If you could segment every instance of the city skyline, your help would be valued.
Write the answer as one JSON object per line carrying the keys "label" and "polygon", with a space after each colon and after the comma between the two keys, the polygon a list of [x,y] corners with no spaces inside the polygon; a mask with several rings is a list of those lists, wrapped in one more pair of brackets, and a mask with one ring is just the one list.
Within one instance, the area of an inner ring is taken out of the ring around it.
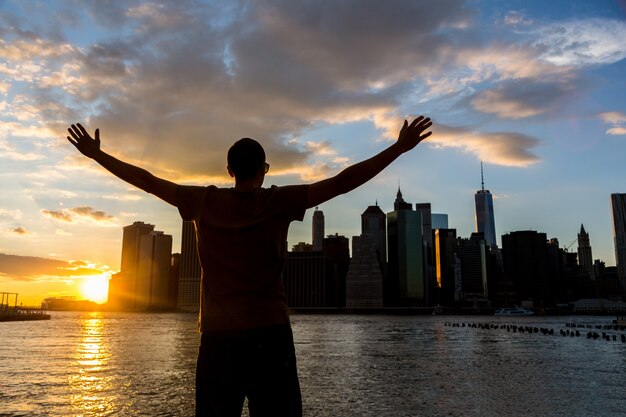
{"label": "city skyline", "polygon": [[[493,197],[498,245],[502,235],[515,230],[537,230],[567,245],[576,240],[580,225],[584,223],[595,257],[615,266],[610,195],[625,192],[626,160],[626,43],[625,5],[619,1],[478,1],[335,3],[178,2],[160,3],[139,0],[106,6],[97,2],[79,6],[63,0],[30,5],[16,0],[0,4],[3,35],[0,45],[0,164],[0,290],[19,292],[21,298],[79,294],[82,287],[101,283],[120,266],[119,228],[140,218],[172,235],[174,252],[181,247],[180,219],[176,209],[117,180],[80,155],[65,140],[67,126],[82,121],[90,131],[100,127],[103,149],[167,179],[186,184],[233,185],[225,170],[227,147],[239,137],[255,137],[264,145],[271,168],[265,186],[304,183],[322,179],[385,148],[395,138],[404,118],[423,113],[434,119],[433,135],[360,189],[321,205],[327,230],[349,237],[359,235],[361,211],[376,202],[389,213],[399,183],[408,201],[431,204],[432,213],[447,213],[449,226],[465,237],[474,232],[474,193],[480,189],[480,161],[484,162],[485,180]],[[291,225],[289,245],[310,239],[312,210],[308,211],[303,222]]]}

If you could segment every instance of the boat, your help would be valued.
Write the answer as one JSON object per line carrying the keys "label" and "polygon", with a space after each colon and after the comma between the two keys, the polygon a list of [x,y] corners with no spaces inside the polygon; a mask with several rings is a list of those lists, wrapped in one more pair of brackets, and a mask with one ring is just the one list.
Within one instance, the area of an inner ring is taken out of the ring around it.
{"label": "boat", "polygon": [[614,321],[613,319],[613,324],[617,326],[622,328],[626,328],[626,316],[619,317],[619,315]]}
{"label": "boat", "polygon": [[515,306],[513,307],[508,307],[496,309],[494,313],[495,316],[531,316],[536,314],[533,311],[519,306]]}
{"label": "boat", "polygon": [[[36,308],[24,308],[20,306],[17,306],[17,293],[12,293],[0,292],[0,322],[11,321],[23,321],[46,320],[50,320],[51,316],[44,310]],[[14,303],[12,307],[9,303],[9,298],[14,296]]]}

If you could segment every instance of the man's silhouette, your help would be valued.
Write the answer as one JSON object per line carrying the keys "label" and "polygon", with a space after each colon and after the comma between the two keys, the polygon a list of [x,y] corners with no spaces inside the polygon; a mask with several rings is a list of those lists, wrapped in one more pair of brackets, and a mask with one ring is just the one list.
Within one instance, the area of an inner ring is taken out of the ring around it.
{"label": "man's silhouette", "polygon": [[231,146],[227,158],[227,171],[235,180],[234,188],[201,187],[180,185],[157,177],[145,170],[121,161],[101,150],[98,128],[93,139],[81,124],[71,125],[67,139],[84,155],[93,159],[117,177],[177,207],[182,218],[195,223],[199,256],[202,268],[200,327],[202,333],[196,375],[196,416],[240,416],[246,396],[251,416],[302,416],[302,410],[294,347],[282,277],[287,249],[287,235],[289,224],[295,220],[301,221],[306,210],[354,189],[371,179],[402,154],[410,150],[430,135],[431,119],[420,116],[409,124],[405,120],[397,141],[375,156],[345,169],[336,176],[312,184],[262,188],[268,168],[263,147],[253,139],[243,138]]}

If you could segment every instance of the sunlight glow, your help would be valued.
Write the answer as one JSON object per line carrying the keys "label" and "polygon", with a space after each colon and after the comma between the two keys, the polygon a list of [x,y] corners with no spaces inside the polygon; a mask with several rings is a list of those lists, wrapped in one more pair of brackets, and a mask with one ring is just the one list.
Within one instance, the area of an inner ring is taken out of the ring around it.
{"label": "sunlight glow", "polygon": [[102,275],[97,275],[85,277],[81,286],[80,290],[82,297],[88,300],[93,301],[97,303],[103,303],[107,301],[108,296],[109,278],[109,274],[100,274]]}

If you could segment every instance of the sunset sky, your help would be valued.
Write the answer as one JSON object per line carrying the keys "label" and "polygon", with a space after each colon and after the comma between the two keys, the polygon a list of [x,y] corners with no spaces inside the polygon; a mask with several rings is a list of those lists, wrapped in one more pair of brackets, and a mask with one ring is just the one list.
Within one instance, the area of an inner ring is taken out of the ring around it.
{"label": "sunset sky", "polygon": [[[0,291],[19,292],[23,304],[39,304],[44,296],[84,295],[83,284],[104,280],[120,266],[122,227],[138,220],[174,236],[174,251],[180,251],[181,221],[175,208],[118,180],[77,152],[65,139],[69,123],[83,122],[90,131],[100,127],[103,150],[177,183],[230,186],[225,157],[228,148],[238,137],[254,137],[264,145],[271,168],[264,184],[308,183],[334,174],[350,164],[375,154],[396,138],[403,119],[424,113],[434,120],[433,135],[411,153],[403,156],[368,185],[321,206],[326,218],[326,234],[359,235],[361,213],[376,200],[385,213],[392,210],[398,184],[407,202],[430,202],[434,213],[448,213],[450,227],[466,238],[474,229],[474,194],[480,187],[480,161],[484,162],[485,186],[493,193],[497,236],[516,230],[536,230],[559,239],[562,247],[572,244],[582,224],[589,233],[594,258],[615,265],[609,195],[626,189],[626,2],[613,0],[464,1],[456,0],[420,1],[44,1],[0,1]],[[311,209],[302,223],[293,223],[288,244],[311,240]]]}

